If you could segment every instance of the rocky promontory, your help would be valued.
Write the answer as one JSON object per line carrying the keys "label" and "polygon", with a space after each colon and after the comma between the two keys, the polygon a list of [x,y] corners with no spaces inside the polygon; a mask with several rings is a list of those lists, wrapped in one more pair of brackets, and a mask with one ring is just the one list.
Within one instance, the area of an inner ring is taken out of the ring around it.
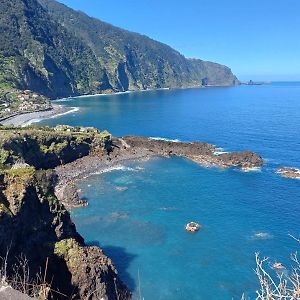
{"label": "rocky promontory", "polygon": [[[5,259],[0,260],[0,280],[15,288],[26,292],[31,296],[37,296],[38,278],[43,278],[43,285],[47,286],[47,293],[43,299],[123,299],[131,299],[131,293],[119,278],[117,271],[112,262],[102,251],[99,247],[85,245],[83,238],[78,234],[68,212],[65,207],[55,194],[55,188],[58,178],[56,173],[52,168],[58,165],[70,162],[87,155],[94,149],[105,147],[105,133],[90,129],[71,131],[67,127],[51,129],[0,127],[0,257]],[[18,282],[21,277],[23,282]]]}
{"label": "rocky promontory", "polygon": [[[6,279],[13,287],[16,283],[14,265],[18,264],[20,257],[26,257],[32,278],[28,278],[30,282],[35,280],[34,275],[42,270],[41,274],[45,274],[45,279],[51,288],[49,292],[49,299],[93,299],[129,299],[131,294],[119,278],[113,264],[98,247],[86,246],[83,239],[77,232],[68,212],[63,205],[59,202],[54,193],[54,187],[56,179],[55,173],[50,170],[46,171],[42,170],[36,172],[33,168],[29,167],[2,171],[0,179],[1,190],[0,209],[0,256],[5,257],[8,250],[7,271]],[[48,260],[47,271],[44,270]]]}
{"label": "rocky promontory", "polygon": [[48,298],[53,299],[89,299],[123,300],[130,299],[131,293],[122,282],[112,262],[99,247],[85,245],[83,238],[78,234],[65,207],[75,207],[88,205],[79,197],[76,181],[89,175],[128,160],[147,159],[158,156],[168,157],[179,156],[192,160],[204,166],[227,168],[234,167],[245,169],[260,167],[263,163],[262,157],[253,152],[237,152],[217,154],[217,149],[214,145],[199,142],[185,143],[130,136],[124,137],[112,137],[108,132],[90,128],[63,126],[38,128],[32,127],[25,128],[0,126],[0,256],[5,257],[9,248],[6,279],[14,288],[14,270],[20,256],[26,257],[31,274],[29,280],[34,280],[34,274],[40,271],[45,275],[45,282],[50,286]]}
{"label": "rocky promontory", "polygon": [[[76,193],[76,188],[71,188],[76,180],[87,177],[91,174],[105,169],[128,160],[147,159],[158,156],[168,157],[175,156],[183,157],[191,160],[205,167],[234,168],[239,168],[245,170],[261,167],[265,161],[257,154],[251,151],[224,153],[217,155],[217,148],[211,144],[199,142],[186,143],[182,142],[175,142],[150,138],[133,136],[128,136],[124,137],[113,137],[105,150],[101,149],[94,150],[88,155],[67,164],[58,165],[55,169],[58,177],[58,184],[56,187],[56,193],[59,199],[66,205],[70,207],[74,207],[81,206],[81,199],[78,203],[69,199],[80,199]],[[70,190],[72,197],[64,197],[64,189]],[[84,202],[82,206],[87,205]]]}
{"label": "rocky promontory", "polygon": [[123,139],[129,147],[128,150],[133,152],[148,151],[153,154],[167,156],[180,156],[185,157],[205,166],[214,166],[223,168],[236,167],[243,169],[248,169],[260,167],[263,165],[263,159],[257,154],[250,151],[236,152],[224,153],[217,155],[217,148],[211,144],[200,142],[192,142],[188,143],[180,142],[176,142],[149,138],[128,136],[130,137],[124,137]]}

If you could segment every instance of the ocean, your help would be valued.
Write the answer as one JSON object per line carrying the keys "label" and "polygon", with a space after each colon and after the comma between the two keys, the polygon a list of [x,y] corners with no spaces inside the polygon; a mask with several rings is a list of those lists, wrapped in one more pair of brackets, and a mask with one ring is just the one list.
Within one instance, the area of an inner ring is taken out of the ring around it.
{"label": "ocean", "polygon": [[[299,244],[288,235],[300,236],[300,181],[282,178],[273,171],[280,166],[300,167],[300,83],[279,82],[268,85],[149,91],[68,99],[58,102],[69,107],[78,107],[77,111],[40,122],[41,125],[67,124],[71,125],[92,126],[110,131],[114,136],[137,135],[187,141],[205,141],[216,145],[222,151],[252,150],[262,155],[267,164],[260,170],[248,172],[230,169],[205,168],[183,158],[158,158],[151,160],[129,162],[100,174],[94,174],[80,183],[81,195],[89,200],[89,207],[71,210],[72,217],[78,229],[88,244],[99,245],[114,262],[123,281],[135,292],[134,298],[171,300],[215,299],[240,299],[243,293],[253,300],[259,287],[255,272],[255,253],[259,252],[262,257],[269,257],[266,267],[274,274],[271,267],[274,262],[281,262],[289,269],[292,264],[289,255],[299,249]],[[203,226],[197,234],[186,233],[183,226],[190,221],[197,221]]]}

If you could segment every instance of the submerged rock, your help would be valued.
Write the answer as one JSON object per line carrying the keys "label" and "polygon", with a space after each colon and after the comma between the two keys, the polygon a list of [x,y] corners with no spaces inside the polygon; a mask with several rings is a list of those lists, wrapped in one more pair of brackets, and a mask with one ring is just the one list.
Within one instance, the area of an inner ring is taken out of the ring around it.
{"label": "submerged rock", "polygon": [[271,239],[272,237],[273,236],[268,233],[264,232],[257,232],[259,233],[255,233],[252,237],[254,239]]}
{"label": "submerged rock", "polygon": [[112,212],[110,216],[111,220],[115,221],[116,220],[121,220],[128,219],[129,215],[127,213],[119,212]]}
{"label": "submerged rock", "polygon": [[115,189],[116,189],[116,191],[120,192],[124,192],[128,190],[128,187],[117,186]]}

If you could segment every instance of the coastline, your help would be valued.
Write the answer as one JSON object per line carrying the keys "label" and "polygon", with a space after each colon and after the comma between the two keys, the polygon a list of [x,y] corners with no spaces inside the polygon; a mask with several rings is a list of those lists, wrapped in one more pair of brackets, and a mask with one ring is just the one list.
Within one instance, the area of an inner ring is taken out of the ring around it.
{"label": "coastline", "polygon": [[146,89],[138,90],[134,90],[119,92],[104,93],[84,95],[74,96],[62,98],[61,99],[51,100],[52,105],[53,109],[49,110],[32,112],[23,113],[19,113],[1,121],[0,120],[0,125],[26,126],[30,125],[33,123],[37,123],[43,120],[56,117],[73,112],[80,110],[78,107],[67,107],[62,104],[56,104],[66,102],[73,99],[79,98],[97,97],[106,96],[110,96],[126,94],[135,93],[141,93],[155,91],[168,91],[172,90],[193,89],[198,89],[218,87],[230,87],[226,85],[213,85],[211,86],[191,86],[187,87],[167,88]]}
{"label": "coastline", "polygon": [[56,117],[73,112],[78,111],[78,108],[72,107],[67,107],[63,105],[56,104],[52,104],[53,108],[53,109],[45,111],[40,111],[25,113],[21,113],[14,116],[8,118],[0,122],[1,125],[3,125],[26,126],[39,122],[42,120]]}
{"label": "coastline", "polygon": [[170,141],[140,137],[127,136],[125,137],[114,137],[109,148],[98,151],[93,151],[88,155],[66,164],[57,166],[55,170],[58,177],[58,181],[55,189],[55,193],[58,199],[68,208],[74,208],[89,205],[86,201],[79,199],[78,190],[76,182],[86,178],[94,174],[100,174],[118,168],[123,168],[122,164],[129,161],[146,160],[153,159],[157,157],[169,158],[173,156],[182,157],[194,162],[203,167],[215,167],[224,169],[233,167],[244,171],[248,171],[259,168],[263,165],[264,161],[258,154],[249,151],[225,153],[218,155],[214,155],[216,147],[210,144],[198,142],[187,143]]}
{"label": "coastline", "polygon": [[160,88],[158,89],[153,89],[130,91],[118,92],[97,94],[83,95],[68,97],[63,98],[54,100],[51,100],[52,105],[53,109],[49,110],[22,113],[18,113],[1,121],[0,120],[0,125],[24,126],[28,126],[33,123],[37,123],[43,120],[57,117],[66,114],[74,112],[80,109],[77,107],[67,107],[62,104],[56,104],[59,103],[69,101],[69,100],[79,98],[95,97],[104,96],[110,96],[123,94],[127,94],[137,92],[148,92],[156,90],[171,90],[168,88]]}
{"label": "coastline", "polygon": [[[93,94],[81,95],[75,96],[65,97],[61,99],[52,100],[52,102],[62,102],[67,101],[71,99],[82,98],[93,97],[106,96],[121,95],[123,94],[138,93],[142,92],[140,93],[155,91],[163,91],[187,89],[194,89],[205,88],[205,86],[202,86],[198,85],[200,86],[181,87],[167,88],[169,87],[163,88],[144,89],[138,90],[131,90],[119,92],[101,93]],[[221,87],[223,86],[219,86],[215,85],[216,86],[208,86],[211,87]]]}

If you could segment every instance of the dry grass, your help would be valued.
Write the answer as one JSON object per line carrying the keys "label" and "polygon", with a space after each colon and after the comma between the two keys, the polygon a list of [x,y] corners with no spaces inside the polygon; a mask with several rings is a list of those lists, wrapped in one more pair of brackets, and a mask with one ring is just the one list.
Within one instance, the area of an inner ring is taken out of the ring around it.
{"label": "dry grass", "polygon": [[45,263],[45,270],[43,273],[40,271],[32,276],[31,277],[30,271],[29,262],[26,257],[22,255],[16,259],[16,263],[12,267],[12,274],[8,274],[8,251],[6,256],[0,258],[0,283],[3,285],[11,286],[12,288],[38,300],[46,300],[50,298],[55,294],[58,294],[67,298],[69,298],[65,295],[60,293],[52,289],[51,288],[51,284],[47,283],[46,280],[48,265],[48,257]]}
{"label": "dry grass", "polygon": [[[256,300],[300,300],[300,263],[297,256],[297,253],[291,254],[291,258],[292,266],[291,271],[284,268],[275,270],[277,275],[274,275],[274,269],[272,273],[268,264],[269,258],[265,257],[261,258],[258,252],[255,254],[256,262],[256,267],[255,272],[259,281],[260,289],[256,291]],[[294,239],[300,244],[300,240],[291,235],[290,236]],[[244,295],[241,300],[246,300]]]}

